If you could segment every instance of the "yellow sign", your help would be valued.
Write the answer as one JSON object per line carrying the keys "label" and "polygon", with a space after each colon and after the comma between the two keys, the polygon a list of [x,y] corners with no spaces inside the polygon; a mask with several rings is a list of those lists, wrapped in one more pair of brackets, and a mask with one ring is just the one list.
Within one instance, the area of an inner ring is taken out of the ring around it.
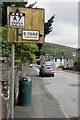
{"label": "yellow sign", "polygon": [[8,28],[8,42],[17,43],[21,42],[22,43],[28,42],[31,43],[29,42],[36,43],[43,43],[44,41],[44,9],[38,8],[29,8],[13,7],[9,7],[7,8],[7,12],[8,24],[7,22]]}

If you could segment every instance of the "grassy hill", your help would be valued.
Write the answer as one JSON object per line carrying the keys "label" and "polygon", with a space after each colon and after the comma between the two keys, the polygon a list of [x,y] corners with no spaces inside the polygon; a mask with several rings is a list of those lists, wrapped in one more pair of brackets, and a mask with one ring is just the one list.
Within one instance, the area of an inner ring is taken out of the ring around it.
{"label": "grassy hill", "polygon": [[75,48],[69,47],[61,45],[50,43],[44,43],[44,45],[42,47],[42,54],[46,53],[47,54],[54,54],[52,55],[57,54],[62,54],[62,52],[65,54],[71,54],[77,49]]}

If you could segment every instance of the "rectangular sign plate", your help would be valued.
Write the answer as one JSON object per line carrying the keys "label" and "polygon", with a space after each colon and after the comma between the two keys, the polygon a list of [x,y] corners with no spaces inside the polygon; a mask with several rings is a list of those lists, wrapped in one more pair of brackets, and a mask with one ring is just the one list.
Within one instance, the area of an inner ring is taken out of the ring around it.
{"label": "rectangular sign plate", "polygon": [[40,8],[30,8],[14,7],[7,7],[7,23],[8,31],[7,38],[8,42],[15,43],[44,43],[44,17],[45,13],[44,9]]}
{"label": "rectangular sign plate", "polygon": [[32,30],[23,30],[23,39],[26,40],[39,40],[39,31],[35,30],[30,31]]}
{"label": "rectangular sign plate", "polygon": [[23,13],[18,13],[20,14],[12,12],[10,14],[10,27],[15,28],[25,28],[25,14]]}

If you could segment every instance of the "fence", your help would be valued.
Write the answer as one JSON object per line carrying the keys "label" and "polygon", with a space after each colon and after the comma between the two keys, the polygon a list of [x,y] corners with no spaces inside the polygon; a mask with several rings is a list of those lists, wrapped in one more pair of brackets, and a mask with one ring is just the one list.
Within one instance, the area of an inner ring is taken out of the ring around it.
{"label": "fence", "polygon": [[74,64],[74,70],[80,72],[80,64]]}

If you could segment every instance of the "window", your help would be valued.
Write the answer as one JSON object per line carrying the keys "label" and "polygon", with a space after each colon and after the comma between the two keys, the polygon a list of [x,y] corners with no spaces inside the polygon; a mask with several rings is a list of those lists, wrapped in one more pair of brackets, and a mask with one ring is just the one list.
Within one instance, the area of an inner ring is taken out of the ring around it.
{"label": "window", "polygon": [[60,62],[62,62],[62,58],[60,58]]}
{"label": "window", "polygon": [[2,64],[3,63],[6,61],[2,60]]}
{"label": "window", "polygon": [[57,58],[55,58],[55,62],[57,62]]}
{"label": "window", "polygon": [[68,58],[67,61],[68,63]]}

